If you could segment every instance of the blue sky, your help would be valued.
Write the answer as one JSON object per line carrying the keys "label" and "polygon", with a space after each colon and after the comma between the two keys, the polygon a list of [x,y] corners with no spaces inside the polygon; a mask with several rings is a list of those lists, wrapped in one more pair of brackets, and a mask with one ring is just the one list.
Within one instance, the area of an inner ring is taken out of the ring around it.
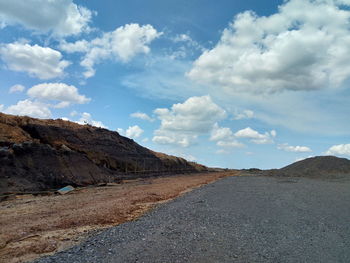
{"label": "blue sky", "polygon": [[43,118],[62,118],[84,124],[88,123],[114,130],[151,149],[179,156],[210,166],[237,168],[278,168],[307,157],[325,154],[350,157],[350,85],[350,0],[235,1],[183,0],[116,1],[38,0],[0,0],[0,93],[0,112]]}

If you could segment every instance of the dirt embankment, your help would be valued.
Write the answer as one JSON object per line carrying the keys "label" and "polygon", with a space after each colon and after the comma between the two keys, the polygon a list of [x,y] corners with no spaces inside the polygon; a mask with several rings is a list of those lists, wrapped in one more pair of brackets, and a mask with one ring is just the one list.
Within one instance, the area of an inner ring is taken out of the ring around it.
{"label": "dirt embankment", "polygon": [[0,113],[0,194],[11,192],[41,191],[49,189],[57,189],[69,184],[76,186],[94,185],[105,182],[117,182],[126,178],[137,178],[158,175],[205,171],[209,169],[204,166],[191,162],[189,162],[182,158],[154,152],[140,145],[128,138],[121,136],[117,132],[88,125],[80,125],[72,122],[61,120],[43,120],[26,117],[13,116]]}
{"label": "dirt embankment", "polygon": [[80,189],[65,195],[35,197],[31,196],[21,196],[16,200],[0,202],[0,262],[13,263],[24,262],[46,254],[50,254],[68,247],[80,241],[96,230],[116,225],[137,218],[156,204],[172,199],[192,189],[227,176],[237,175],[237,171],[227,173],[212,173],[176,176],[157,178],[140,179],[110,187],[95,187]]}

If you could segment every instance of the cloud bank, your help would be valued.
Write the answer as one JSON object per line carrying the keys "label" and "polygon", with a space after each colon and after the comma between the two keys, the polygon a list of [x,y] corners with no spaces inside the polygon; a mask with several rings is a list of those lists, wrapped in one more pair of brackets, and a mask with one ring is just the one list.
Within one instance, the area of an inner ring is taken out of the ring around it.
{"label": "cloud bank", "polygon": [[56,36],[63,37],[63,36],[76,35],[82,32],[91,30],[88,25],[91,21],[93,12],[86,8],[85,7],[74,4],[72,0],[24,0],[0,0],[0,22],[4,25],[21,25],[28,29],[29,29],[44,33],[51,32]]}
{"label": "cloud bank", "polygon": [[350,75],[350,31],[349,24],[350,14],[350,1],[322,0],[291,0],[280,6],[278,13],[268,16],[259,16],[251,11],[238,14],[230,25],[223,32],[220,40],[214,48],[206,51],[194,62],[193,67],[187,74],[191,79],[205,85],[212,85],[216,88],[221,88],[228,93],[246,92],[255,94],[280,92],[286,90],[316,90],[331,87],[339,87]]}

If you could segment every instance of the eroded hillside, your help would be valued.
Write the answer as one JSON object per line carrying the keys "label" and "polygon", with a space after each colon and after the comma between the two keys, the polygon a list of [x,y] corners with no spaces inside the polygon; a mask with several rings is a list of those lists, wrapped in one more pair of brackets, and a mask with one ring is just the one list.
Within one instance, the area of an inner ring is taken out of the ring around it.
{"label": "eroded hillside", "polygon": [[203,171],[208,169],[201,165],[186,161],[185,159],[154,152],[140,145],[128,138],[121,136],[117,132],[88,125],[80,125],[72,122],[61,120],[42,120],[26,117],[13,116],[0,113],[0,193],[19,191],[38,191],[57,188],[69,184],[80,186],[109,182],[116,182],[123,178],[147,177],[151,175]]}

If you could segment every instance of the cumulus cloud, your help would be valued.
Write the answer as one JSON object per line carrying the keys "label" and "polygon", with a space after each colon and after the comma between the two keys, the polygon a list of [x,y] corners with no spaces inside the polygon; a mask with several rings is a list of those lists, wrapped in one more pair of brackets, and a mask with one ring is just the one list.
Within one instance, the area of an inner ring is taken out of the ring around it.
{"label": "cumulus cloud", "polygon": [[155,135],[152,140],[157,143],[162,144],[174,144],[187,147],[193,143],[200,134],[205,134],[210,132],[216,122],[226,117],[226,111],[213,102],[209,96],[203,96],[201,97],[192,97],[188,99],[183,103],[174,104],[171,109],[163,108],[159,108],[154,111],[161,123],[160,128],[155,131]]}
{"label": "cumulus cloud", "polygon": [[282,144],[281,144],[276,147],[280,150],[286,151],[289,152],[298,152],[302,153],[307,152],[312,152],[312,151],[309,147],[303,146],[291,146],[286,143]]}
{"label": "cumulus cloud", "polygon": [[266,132],[263,134],[261,134],[257,131],[249,127],[246,128],[238,131],[234,134],[235,137],[240,138],[247,138],[252,140],[250,141],[256,144],[267,144],[272,143],[274,142],[273,138],[276,137],[277,134],[275,130],[269,131],[271,132]]}
{"label": "cumulus cloud", "polygon": [[4,105],[2,104],[0,104],[0,111],[3,111],[4,107]]}
{"label": "cumulus cloud", "polygon": [[228,28],[224,30],[220,40],[213,49],[205,51],[194,63],[193,68],[187,73],[190,78],[201,83],[221,87],[228,93],[234,94],[239,92],[262,93],[268,93],[286,90],[315,90],[328,87],[339,87],[350,75],[350,29],[348,25],[350,17],[350,1],[310,0],[291,0],[283,3],[279,8],[278,12],[269,16],[260,16],[250,11],[238,14]]}
{"label": "cumulus cloud", "polygon": [[138,125],[133,125],[135,126],[131,126],[126,130],[125,134],[127,137],[135,139],[140,137],[144,131],[144,130],[139,127]]}
{"label": "cumulus cloud", "polygon": [[90,113],[84,112],[83,114],[82,112],[80,119],[77,121],[76,122],[83,125],[88,124],[96,127],[105,128],[107,129],[108,127],[106,126],[100,121],[93,120],[93,119]]}
{"label": "cumulus cloud", "polygon": [[216,123],[214,126],[212,131],[211,132],[210,140],[215,141],[223,140],[229,138],[233,137],[233,133],[231,129],[226,127],[218,127],[220,126]]}
{"label": "cumulus cloud", "polygon": [[161,121],[161,128],[165,130],[180,131],[188,131],[193,132],[204,133],[210,131],[213,125],[218,120],[223,119],[227,116],[226,111],[212,101],[211,97],[207,95],[208,96],[196,97],[192,97],[188,99],[183,103],[174,104],[170,110],[165,108],[157,108],[154,112]]}
{"label": "cumulus cloud", "polygon": [[68,85],[64,83],[43,83],[34,86],[27,91],[27,94],[32,98],[43,100],[48,100],[59,101],[60,103],[56,105],[56,108],[63,108],[68,106],[73,103],[82,104],[86,103],[90,101],[90,99],[83,95],[81,95],[76,87],[72,85]]}
{"label": "cumulus cloud", "polygon": [[171,144],[176,145],[183,147],[187,147],[191,145],[195,142],[198,137],[198,135],[189,133],[183,133],[171,131],[167,132],[163,130],[160,129],[155,131],[154,138],[153,136],[152,141],[158,144],[162,144],[167,145]]}
{"label": "cumulus cloud", "polygon": [[150,116],[145,113],[140,112],[136,112],[129,115],[131,116],[131,117],[140,119],[152,122],[154,121],[154,119],[150,117]]}
{"label": "cumulus cloud", "polygon": [[85,31],[89,31],[90,29],[88,25],[92,18],[93,12],[86,8],[85,7],[74,4],[72,0],[24,0],[0,0],[0,22],[3,26],[8,25],[21,25],[29,29],[44,33],[51,32],[57,36],[64,36],[75,35]]}
{"label": "cumulus cloud", "polygon": [[245,145],[241,143],[236,140],[233,133],[231,129],[227,127],[220,127],[216,122],[211,132],[210,140],[212,141],[216,141],[217,142],[217,146],[221,147],[236,148],[240,148],[244,146]]}
{"label": "cumulus cloud", "polygon": [[37,45],[33,45],[16,42],[12,43],[6,44],[0,46],[0,54],[2,59],[7,65],[10,70],[21,72],[25,72],[34,77],[41,79],[50,79],[59,77],[63,76],[65,68],[70,65],[70,61],[62,60],[62,56],[60,52],[56,50],[52,49],[48,47],[42,47]]}
{"label": "cumulus cloud", "polygon": [[62,42],[60,46],[61,49],[67,52],[84,52],[85,54],[80,64],[82,66],[86,69],[83,75],[87,78],[94,76],[95,72],[94,65],[104,60],[111,58],[121,62],[126,63],[139,54],[146,54],[150,52],[149,44],[155,39],[159,37],[162,33],[154,29],[152,25],[145,25],[141,26],[138,24],[127,24],[122,26],[111,32],[104,33],[101,38],[96,38],[88,42],[84,40],[80,40],[74,43]]}
{"label": "cumulus cloud", "polygon": [[331,147],[327,150],[325,154],[330,155],[345,155],[350,156],[350,144],[338,144],[340,145],[335,145]]}
{"label": "cumulus cloud", "polygon": [[41,103],[42,102],[32,101],[28,99],[24,100],[18,101],[18,103],[14,105],[9,106],[8,108],[3,111],[8,114],[19,115],[23,115],[32,117],[43,118],[50,118],[51,116],[51,112],[47,104]]}
{"label": "cumulus cloud", "polygon": [[15,85],[11,87],[10,86],[9,93],[15,93],[19,92],[19,93],[24,91],[25,89],[26,88],[22,85],[19,84]]}

